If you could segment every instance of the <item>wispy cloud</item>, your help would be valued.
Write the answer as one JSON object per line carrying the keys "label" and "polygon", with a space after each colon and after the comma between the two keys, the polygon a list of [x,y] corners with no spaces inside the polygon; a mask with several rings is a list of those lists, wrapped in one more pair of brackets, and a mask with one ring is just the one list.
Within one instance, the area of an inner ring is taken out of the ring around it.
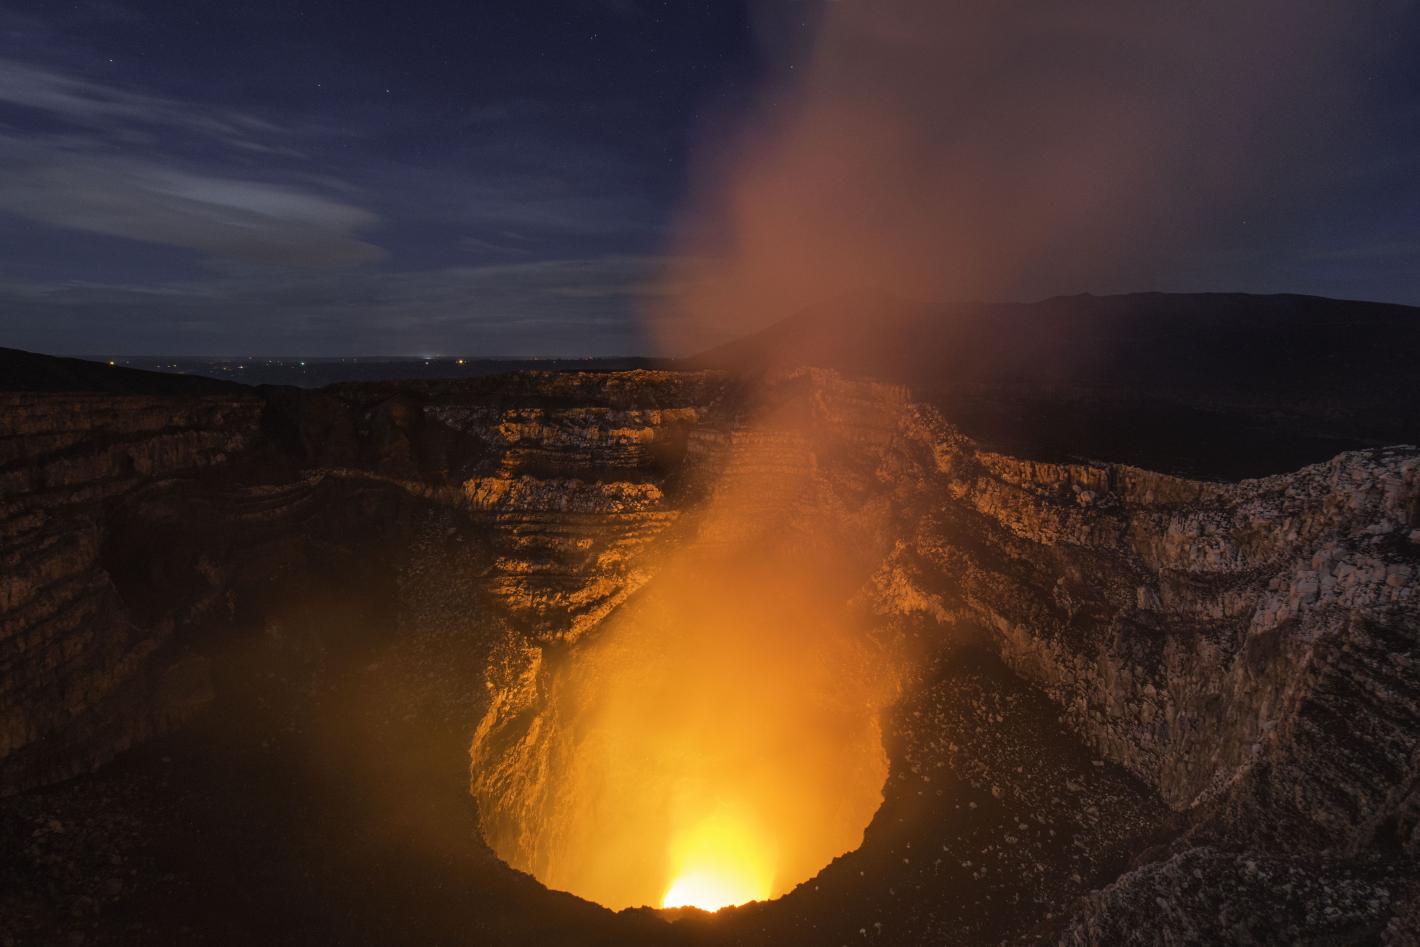
{"label": "wispy cloud", "polygon": [[0,141],[0,165],[6,172],[0,183],[0,211],[53,226],[196,250],[211,256],[294,266],[338,266],[372,262],[385,256],[380,248],[355,236],[378,221],[373,212],[297,189],[259,182],[192,173],[171,166],[108,155],[49,154],[44,161],[15,161],[16,154],[33,148],[6,149]]}
{"label": "wispy cloud", "polygon": [[108,132],[119,132],[126,136],[136,129],[181,129],[221,139],[236,147],[264,150],[272,146],[253,138],[282,133],[280,127],[264,119],[236,110],[207,108],[165,97],[107,85],[82,77],[9,58],[0,57],[0,102],[44,112],[78,126]]}
{"label": "wispy cloud", "polygon": [[[640,119],[641,99],[588,97],[570,117],[561,99],[529,92],[479,95],[391,80],[365,90],[357,81],[324,91],[286,89],[270,75],[236,87],[228,74],[185,75],[183,65],[138,69],[93,44],[89,27],[75,30],[68,5],[64,14],[20,18],[0,9],[0,118],[0,344],[53,352],[176,353],[414,353],[437,350],[505,354],[621,354],[646,351],[638,311],[654,280],[666,213],[664,183],[646,172],[615,128]],[[645,15],[644,3],[609,0],[614,13]],[[324,62],[339,74],[337,53]],[[305,83],[301,67],[286,76]]]}
{"label": "wispy cloud", "polygon": [[[385,252],[360,236],[380,222],[376,213],[297,184],[222,173],[222,150],[299,156],[289,133],[273,123],[232,110],[214,110],[133,90],[107,87],[93,81],[9,59],[0,59],[0,104],[44,115],[51,124],[43,130],[0,132],[0,213],[51,226],[198,251],[211,257],[296,266],[343,266],[379,261]],[[220,159],[198,165],[162,144],[178,132],[216,146]]]}

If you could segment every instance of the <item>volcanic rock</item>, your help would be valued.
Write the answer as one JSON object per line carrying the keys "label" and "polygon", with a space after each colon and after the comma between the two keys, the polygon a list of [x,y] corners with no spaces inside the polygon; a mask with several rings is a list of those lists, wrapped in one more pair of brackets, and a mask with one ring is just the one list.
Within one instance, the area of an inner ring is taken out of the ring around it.
{"label": "volcanic rock", "polygon": [[[489,840],[515,828],[548,759],[547,683],[656,575],[668,549],[836,543],[861,558],[861,585],[842,589],[844,606],[872,616],[882,648],[918,656],[886,727],[892,774],[863,845],[781,900],[702,921],[566,912],[625,939],[781,941],[816,927],[823,935],[915,944],[927,938],[1016,943],[1403,942],[1414,925],[1420,838],[1420,448],[1366,445],[1287,472],[1223,483],[1112,462],[1001,453],[968,436],[916,388],[849,379],[832,371],[536,373],[461,381],[337,385],[317,392],[247,388],[5,354],[15,371],[0,406],[0,794],[12,795],[0,827],[24,847],[2,879],[103,902],[143,896],[141,883],[113,872],[68,871],[63,861],[124,857],[115,829],[70,830],[70,813],[92,813],[98,790],[74,779],[221,703],[241,662],[223,642],[234,628],[264,627],[262,650],[289,662],[301,702],[389,675],[409,684],[399,704],[377,705],[380,734],[433,721],[476,750],[470,783]],[[303,640],[302,623],[276,619],[315,576],[364,576],[397,571],[399,633],[342,662]],[[532,915],[553,897],[486,856],[471,872]],[[144,797],[117,777],[111,825],[137,824]],[[26,931],[46,931],[45,896],[25,889]],[[131,786],[173,786],[154,759]]]}

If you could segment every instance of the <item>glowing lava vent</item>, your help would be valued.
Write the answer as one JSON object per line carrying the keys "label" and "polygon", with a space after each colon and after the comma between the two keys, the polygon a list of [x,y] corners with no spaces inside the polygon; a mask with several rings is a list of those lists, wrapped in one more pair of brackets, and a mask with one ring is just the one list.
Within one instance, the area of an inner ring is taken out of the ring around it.
{"label": "glowing lava vent", "polygon": [[729,810],[721,810],[698,824],[673,843],[671,857],[675,877],[662,902],[664,908],[693,907],[708,911],[770,897],[772,890],[773,872],[766,846],[739,814]]}
{"label": "glowing lava vent", "polygon": [[700,561],[692,568],[670,568],[589,640],[536,666],[493,710],[473,744],[474,776],[484,836],[504,860],[548,885],[615,909],[644,906],[715,909],[782,896],[860,843],[878,805],[888,769],[878,720],[892,690],[889,675],[833,595],[793,574],[793,564],[777,562],[752,575],[739,568],[726,579]]}
{"label": "glowing lava vent", "polygon": [[[484,838],[503,860],[547,885],[614,909],[645,907],[715,909],[783,896],[859,845],[881,802],[889,765],[882,741],[881,714],[898,695],[900,656],[878,630],[876,617],[849,605],[882,559],[883,550],[860,540],[865,526],[855,518],[851,531],[817,534],[833,517],[809,516],[790,530],[783,518],[799,515],[817,484],[814,464],[772,456],[729,466],[698,519],[693,540],[672,550],[637,593],[596,626],[552,643],[514,644],[495,668],[493,701],[471,745],[473,788]],[[793,426],[750,441],[754,445],[794,443],[802,419],[791,411]]]}

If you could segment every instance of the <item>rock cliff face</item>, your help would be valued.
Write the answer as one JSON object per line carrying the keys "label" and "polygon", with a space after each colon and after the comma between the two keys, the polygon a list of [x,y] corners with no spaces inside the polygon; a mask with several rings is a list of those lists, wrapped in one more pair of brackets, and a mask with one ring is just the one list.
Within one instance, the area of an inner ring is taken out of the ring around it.
{"label": "rock cliff face", "polygon": [[[478,570],[501,637],[487,672],[488,712],[468,725],[474,752],[472,784],[491,841],[514,838],[547,777],[555,720],[545,714],[550,676],[655,576],[668,548],[831,543],[856,550],[862,583],[843,592],[891,635],[909,629],[937,653],[977,639],[1057,707],[1063,723],[1101,758],[1120,764],[1179,814],[1182,841],[1084,901],[1061,935],[1067,943],[1112,943],[1159,896],[1189,915],[1178,930],[1223,931],[1197,914],[1242,909],[1210,894],[1186,894],[1198,873],[1266,886],[1285,875],[1299,892],[1335,881],[1337,913],[1302,922],[1306,939],[1397,926],[1420,847],[1420,449],[1399,447],[1352,452],[1290,474],[1232,483],[1197,482],[1112,463],[1036,463],[983,450],[903,389],[803,371],[777,375],[752,391],[728,374],[659,372],[534,374],[468,381],[336,386],[319,392],[245,389],[158,394],[10,393],[0,403],[0,795],[88,770],[200,708],[210,695],[205,635],[319,563],[397,543],[411,507],[442,508],[480,538]],[[1364,884],[1387,886],[1387,897],[1362,897]]]}
{"label": "rock cliff face", "polygon": [[[1103,757],[1124,765],[1190,818],[1194,833],[1291,853],[1416,852],[1416,794],[1420,779],[1420,683],[1415,575],[1420,564],[1420,452],[1411,447],[1353,452],[1293,474],[1231,484],[1190,481],[1121,465],[1036,463],[985,452],[898,389],[798,374],[812,421],[781,437],[732,428],[707,448],[722,491],[744,470],[783,469],[766,480],[778,490],[747,491],[766,505],[687,525],[680,542],[756,542],[755,528],[767,523],[780,535],[838,529],[841,540],[885,550],[880,565],[858,595],[886,620],[926,620],[948,639],[964,628],[981,629],[1005,663],[1055,701],[1068,725]],[[539,705],[557,672],[535,645],[507,663],[496,701],[474,743],[474,785],[496,839],[500,825],[511,833],[557,768],[546,753],[557,724]],[[1384,917],[1392,902],[1368,900]]]}
{"label": "rock cliff face", "polygon": [[915,521],[876,580],[883,609],[969,620],[989,630],[1003,660],[1059,703],[1071,725],[1098,751],[1136,773],[1178,809],[1220,804],[1238,829],[1285,820],[1292,841],[1362,848],[1381,836],[1413,848],[1420,682],[1416,667],[1417,498],[1420,494],[1420,453],[1411,447],[1351,453],[1289,475],[1226,485],[1194,482],[1121,466],[1037,464],[983,452],[920,409],[904,427],[903,445],[914,448],[891,479],[920,491],[905,506],[931,512]]}
{"label": "rock cliff face", "polygon": [[[632,555],[616,549],[597,570],[597,607],[582,612],[557,635],[526,634],[527,622],[511,621],[489,684],[493,700],[472,741],[472,784],[486,841],[510,864],[544,879],[558,875],[548,867],[568,860],[561,834],[547,826],[561,826],[580,801],[570,789],[585,733],[571,708],[586,705],[585,682],[592,674],[581,663],[602,660],[594,645],[625,648],[623,636],[656,638],[636,628],[635,605],[623,626],[603,603],[618,604],[642,588],[658,603],[659,579],[671,561],[679,565],[676,582],[688,571],[706,584],[725,570],[718,558],[792,564],[825,549],[852,551],[834,558],[844,574],[863,582],[892,547],[891,506],[879,487],[877,468],[896,432],[907,401],[905,391],[889,387],[846,383],[827,373],[805,372],[782,375],[751,399],[735,401],[734,411],[701,411],[675,475],[654,495],[662,505],[656,524],[662,541],[641,540]],[[855,586],[843,584],[823,590],[846,610]],[[676,615],[672,606],[671,626],[689,635],[693,614]],[[725,594],[760,595],[747,577]],[[622,493],[602,500],[612,514],[621,517]],[[643,642],[634,649],[654,663],[654,645]],[[863,717],[875,729],[877,710],[864,702]],[[796,595],[794,584],[784,580],[777,594]],[[515,615],[527,592],[520,591],[509,612]],[[668,609],[654,603],[644,610],[658,616]],[[739,683],[745,687],[756,670],[747,667]],[[845,693],[852,685],[838,677],[836,686]],[[570,520],[564,512],[558,519],[564,532]],[[522,567],[518,577],[539,572]]]}
{"label": "rock cliff face", "polygon": [[641,564],[643,551],[676,521],[685,498],[684,482],[697,463],[692,436],[726,422],[732,393],[722,375],[636,372],[609,376],[544,376],[542,387],[518,402],[503,405],[439,403],[425,407],[426,421],[461,433],[480,445],[485,459],[458,486],[461,501],[475,520],[490,529],[496,559],[488,580],[509,621],[536,640],[571,640],[605,616],[648,577]]}
{"label": "rock cliff face", "polygon": [[[0,792],[88,769],[203,699],[201,667],[168,660],[158,652],[175,625],[220,604],[222,589],[191,599],[176,587],[174,608],[151,626],[137,626],[125,612],[122,591],[113,571],[136,565],[110,545],[109,510],[179,474],[218,468],[248,449],[258,429],[261,401],[251,396],[178,398],[128,396],[11,394],[0,396],[0,528],[5,538],[0,577]],[[212,565],[198,560],[187,565],[199,573],[210,572]],[[127,707],[127,723],[115,722],[114,707]],[[153,562],[137,568],[161,569],[166,563]]]}
{"label": "rock cliff face", "polygon": [[359,386],[332,394],[234,388],[222,394],[22,393],[0,395],[0,516],[4,537],[0,605],[0,793],[86,771],[201,706],[207,689],[201,656],[189,653],[196,628],[222,622],[281,577],[293,580],[335,551],[365,554],[400,535],[399,510],[412,502],[457,508],[489,536],[495,557],[487,578],[511,621],[535,637],[572,637],[613,608],[640,580],[635,555],[678,515],[670,477],[681,464],[693,428],[708,422],[728,393],[721,377],[633,372],[619,375],[545,375],[495,383],[401,389]]}

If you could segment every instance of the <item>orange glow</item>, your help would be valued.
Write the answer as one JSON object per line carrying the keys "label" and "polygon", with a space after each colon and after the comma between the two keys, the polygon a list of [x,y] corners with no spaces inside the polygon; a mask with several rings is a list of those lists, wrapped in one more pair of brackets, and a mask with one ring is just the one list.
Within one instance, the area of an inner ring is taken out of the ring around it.
{"label": "orange glow", "polygon": [[772,890],[772,873],[768,845],[733,811],[719,811],[701,821],[673,840],[671,848],[671,863],[676,874],[661,903],[662,908],[693,907],[708,911],[768,898]]}
{"label": "orange glow", "polygon": [[[490,713],[471,747],[484,836],[503,859],[549,886],[613,908],[691,906],[708,910],[783,896],[860,843],[880,803],[888,769],[879,716],[897,693],[897,664],[849,602],[882,554],[863,541],[862,522],[815,518],[795,532],[784,523],[816,487],[814,465],[776,460],[729,465],[686,535],[635,596],[571,646],[549,647],[503,699],[528,711]],[[792,437],[777,431],[754,444]]]}
{"label": "orange glow", "polygon": [[615,909],[643,906],[693,906],[707,910],[780,896],[861,843],[862,833],[879,804],[887,770],[878,721],[880,701],[865,674],[853,675],[870,664],[825,603],[813,601],[783,562],[757,580],[735,570],[733,585],[724,585],[709,563],[664,572],[652,588],[550,679],[546,717],[546,761],[526,772],[528,805],[517,841],[525,855],[495,845],[506,858],[547,884]]}

